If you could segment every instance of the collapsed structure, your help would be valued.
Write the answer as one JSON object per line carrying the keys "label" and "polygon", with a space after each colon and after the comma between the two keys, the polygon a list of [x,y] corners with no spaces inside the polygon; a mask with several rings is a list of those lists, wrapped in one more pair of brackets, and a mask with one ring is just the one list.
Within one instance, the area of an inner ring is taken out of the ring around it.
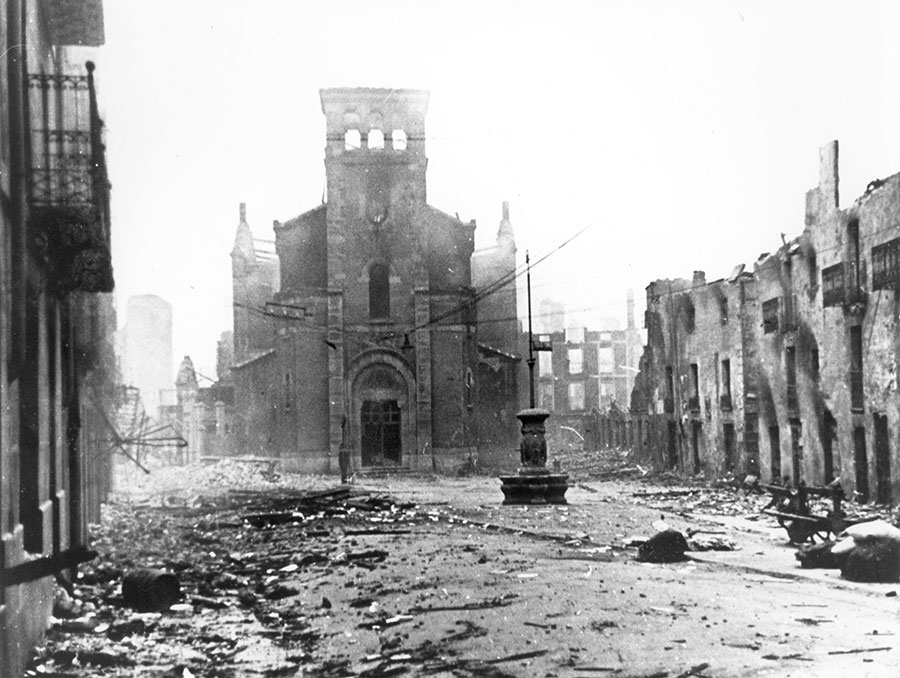
{"label": "collapsed structure", "polygon": [[515,263],[515,241],[506,206],[494,248],[474,253],[475,224],[439,211],[426,202],[425,116],[430,95],[422,90],[339,88],[319,92],[327,129],[325,156],[327,198],[321,205],[290,220],[274,224],[276,258],[261,254],[247,223],[243,204],[233,252],[235,446],[249,454],[276,455],[285,470],[334,471],[343,452],[354,468],[450,469],[469,460],[504,461],[513,458],[517,435],[519,339],[514,283]]}
{"label": "collapsed structure", "polygon": [[839,209],[837,141],[820,149],[820,184],[806,194],[806,229],[774,252],[761,255],[751,270],[739,265],[727,279],[706,282],[704,272],[695,272],[692,280],[657,280],[647,287],[646,325],[648,336],[630,406],[630,439],[639,456],[658,467],[712,475],[748,473],[774,483],[821,485],[837,480],[862,501],[895,502],[900,498],[900,399],[896,370],[900,359],[900,174],[871,182],[865,193],[846,209]]}

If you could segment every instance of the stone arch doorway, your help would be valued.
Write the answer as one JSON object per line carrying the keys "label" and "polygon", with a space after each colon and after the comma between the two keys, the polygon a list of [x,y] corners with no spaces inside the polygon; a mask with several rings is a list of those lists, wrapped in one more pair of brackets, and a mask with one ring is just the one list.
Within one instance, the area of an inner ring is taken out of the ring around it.
{"label": "stone arch doorway", "polygon": [[350,433],[356,459],[360,467],[393,466],[408,466],[410,456],[415,451],[415,409],[414,384],[411,371],[400,357],[385,351],[374,351],[360,356],[351,370]]}

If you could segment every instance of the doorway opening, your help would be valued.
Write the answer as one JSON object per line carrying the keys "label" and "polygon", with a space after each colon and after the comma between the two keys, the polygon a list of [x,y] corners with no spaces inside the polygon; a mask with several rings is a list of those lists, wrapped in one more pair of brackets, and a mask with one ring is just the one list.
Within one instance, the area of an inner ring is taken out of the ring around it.
{"label": "doorway opening", "polygon": [[399,465],[401,461],[401,410],[396,400],[367,400],[362,403],[360,414],[361,420],[361,459],[363,466]]}
{"label": "doorway opening", "polygon": [[883,504],[891,504],[892,497],[891,484],[890,451],[889,444],[888,421],[887,416],[883,413],[874,413],[875,457],[876,491],[876,502]]}
{"label": "doorway opening", "polygon": [[857,497],[860,503],[866,503],[869,498],[868,465],[865,428],[862,426],[856,426],[853,433],[856,488]]}

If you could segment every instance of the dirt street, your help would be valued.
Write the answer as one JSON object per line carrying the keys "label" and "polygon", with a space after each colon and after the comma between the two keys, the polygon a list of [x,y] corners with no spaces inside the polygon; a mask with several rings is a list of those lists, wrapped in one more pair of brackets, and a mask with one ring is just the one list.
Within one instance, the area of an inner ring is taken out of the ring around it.
{"label": "dirt street", "polygon": [[[579,480],[568,490],[568,506],[504,506],[496,477],[361,479],[343,488],[332,478],[283,478],[269,482],[244,469],[179,469],[167,478],[183,489],[161,492],[158,477],[152,491],[121,493],[97,529],[99,557],[86,566],[70,601],[62,593],[57,619],[29,675],[212,677],[241,676],[669,676],[896,676],[900,658],[900,584],[857,584],[842,580],[837,570],[799,570],[783,529],[758,511],[768,498],[731,488],[682,487],[627,475]],[[164,612],[137,612],[123,605],[120,586],[123,573],[139,567],[164,568],[179,574],[183,599]],[[654,533],[660,519],[689,536],[691,547],[734,550],[691,550],[687,561],[670,564],[639,564],[633,543]]]}

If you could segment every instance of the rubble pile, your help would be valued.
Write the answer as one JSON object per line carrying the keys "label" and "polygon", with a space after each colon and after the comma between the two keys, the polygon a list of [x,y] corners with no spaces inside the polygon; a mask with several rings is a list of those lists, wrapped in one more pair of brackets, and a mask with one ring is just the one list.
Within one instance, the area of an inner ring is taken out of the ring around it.
{"label": "rubble pile", "polygon": [[[244,489],[196,499],[192,506],[108,505],[101,525],[95,526],[95,547],[101,555],[83,567],[72,590],[59,589],[52,626],[27,675],[92,676],[101,668],[106,676],[133,676],[138,669],[149,675],[178,677],[201,676],[228,677],[245,675],[240,665],[242,655],[278,658],[269,675],[293,675],[302,663],[308,664],[321,635],[310,624],[319,611],[285,600],[297,596],[297,580],[312,580],[338,568],[373,570],[387,557],[387,550],[359,547],[354,536],[408,531],[403,527],[424,520],[410,504],[399,503],[384,495],[354,492],[345,486],[324,491],[304,492],[287,489],[262,493]],[[136,573],[146,577],[157,572],[180,582],[181,599],[161,611],[129,608],[123,588]],[[399,622],[376,615],[384,625]],[[331,607],[323,598],[321,608]]]}
{"label": "rubble pile", "polygon": [[277,459],[270,464],[261,464],[259,458],[225,458],[210,462],[197,462],[183,466],[164,465],[160,462],[144,464],[149,473],[126,461],[121,461],[116,469],[113,501],[134,504],[173,505],[192,505],[202,497],[210,497],[236,489],[262,491],[281,488],[304,489],[319,487],[330,482],[322,477],[269,473],[269,465],[277,465]]}

